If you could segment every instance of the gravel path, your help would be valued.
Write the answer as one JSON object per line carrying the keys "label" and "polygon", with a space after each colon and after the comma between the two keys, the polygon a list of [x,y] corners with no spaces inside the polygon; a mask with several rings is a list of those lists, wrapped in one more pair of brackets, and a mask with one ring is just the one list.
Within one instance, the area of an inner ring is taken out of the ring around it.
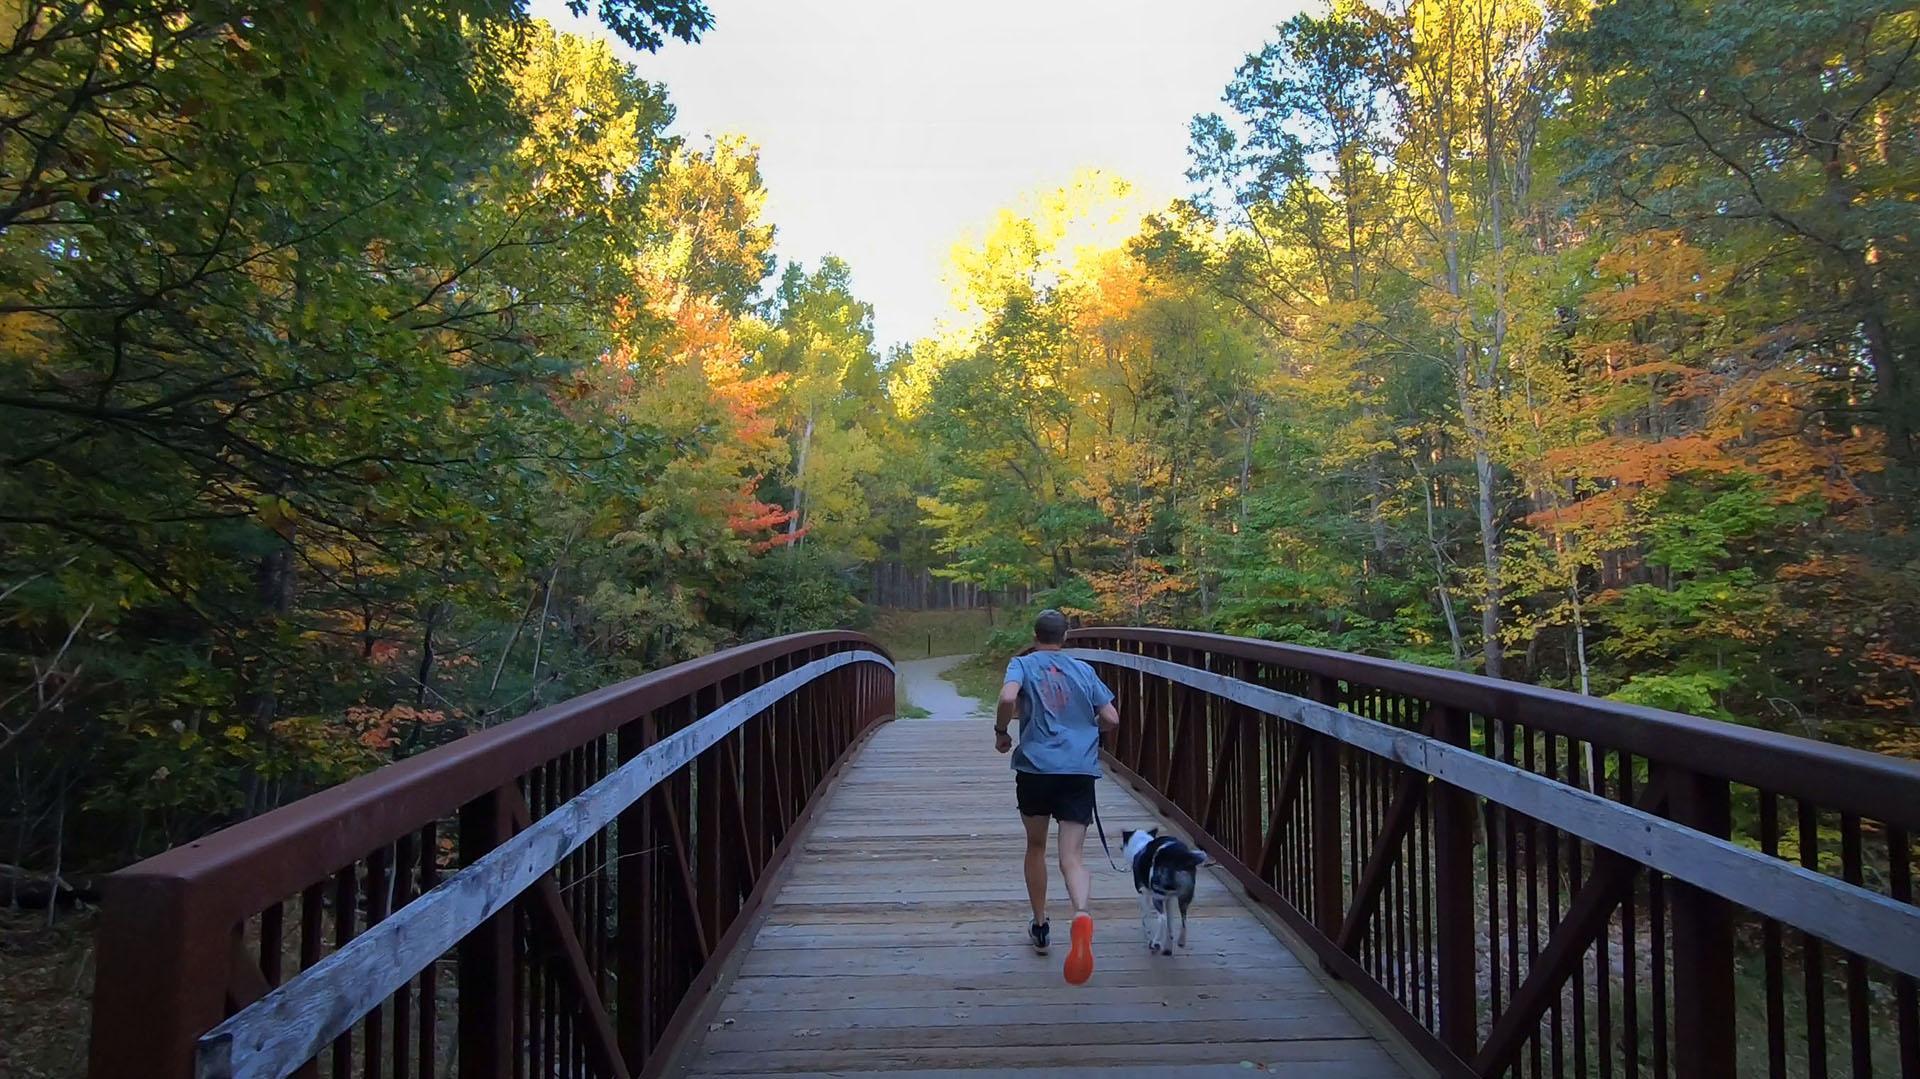
{"label": "gravel path", "polygon": [[931,713],[928,718],[936,720],[978,719],[984,713],[978,700],[961,695],[952,683],[941,677],[942,673],[970,657],[966,654],[898,662],[896,670],[904,700]]}

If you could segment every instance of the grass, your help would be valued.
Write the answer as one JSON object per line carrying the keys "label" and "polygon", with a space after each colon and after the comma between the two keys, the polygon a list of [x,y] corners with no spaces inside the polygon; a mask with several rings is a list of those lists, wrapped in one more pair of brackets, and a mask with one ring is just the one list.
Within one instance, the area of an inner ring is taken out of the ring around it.
{"label": "grass", "polygon": [[990,710],[992,702],[998,698],[1009,656],[986,652],[980,652],[945,672],[943,677],[954,684],[962,695],[975,698]]}
{"label": "grass", "polygon": [[985,609],[930,611],[878,609],[873,612],[872,625],[865,631],[882,643],[898,659],[906,660],[980,652],[995,626],[989,622],[989,613]]}
{"label": "grass", "polygon": [[896,706],[896,714],[898,718],[909,719],[922,719],[930,716],[931,712],[926,709],[905,701],[900,701]]}

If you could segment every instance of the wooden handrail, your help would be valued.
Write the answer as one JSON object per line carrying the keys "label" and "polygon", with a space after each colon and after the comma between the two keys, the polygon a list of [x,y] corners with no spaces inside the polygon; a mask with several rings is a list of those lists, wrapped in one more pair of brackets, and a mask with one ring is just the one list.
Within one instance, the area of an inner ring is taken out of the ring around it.
{"label": "wooden handrail", "polygon": [[802,666],[733,699],[640,754],[353,941],[226,1020],[198,1040],[198,1079],[283,1079],[441,955],[505,907],[657,785],[785,695],[847,664],[864,662],[893,667],[884,655],[864,650],[837,653]]}
{"label": "wooden handrail", "polygon": [[[584,1067],[592,1075],[639,1075],[695,1009],[806,815],[853,745],[894,710],[893,667],[883,648],[860,634],[824,631],[756,642],[607,687],[474,734],[145,861],[108,879],[100,929],[90,1074],[98,1079],[135,1075],[180,1079],[195,1074],[196,1044],[219,1026],[200,1065],[205,1074],[288,1074],[319,1052],[338,1070],[382,1055],[421,1068],[457,1055],[462,1076],[501,1076]],[[458,1016],[454,1031],[441,1021],[450,994]]]}
{"label": "wooden handrail", "polygon": [[1920,831],[1920,763],[1778,732],[1457,671],[1291,644],[1184,630],[1094,627],[1071,632],[1070,642],[1112,641],[1188,649],[1214,656],[1272,665],[1493,717],[1524,717],[1531,727],[1568,737],[1590,740],[1697,771]]}
{"label": "wooden handrail", "polygon": [[1777,859],[1646,811],[1528,771],[1416,731],[1399,728],[1303,698],[1173,662],[1101,649],[1070,648],[1064,652],[1088,662],[1139,670],[1293,723],[1431,778],[1492,801],[1777,920],[1812,933],[1894,970],[1920,977],[1920,908]]}
{"label": "wooden handrail", "polygon": [[[1890,1074],[1920,1057],[1920,916],[1914,907],[1912,834],[1920,829],[1920,765],[1804,739],[1481,677],[1302,647],[1169,629],[1076,630],[1069,643],[1116,691],[1123,719],[1107,761],[1212,853],[1444,1075],[1567,1075],[1613,1073],[1681,1076],[1764,1073],[1836,1046]],[[431,751],[139,864],[108,879],[100,938],[91,1075],[184,1078],[198,1065],[205,1076],[307,1074],[306,1061],[330,1059],[335,1073],[434,1068],[457,1055],[462,1076],[651,1074],[748,928],[804,822],[858,740],[894,710],[893,669],[883,650],[860,634],[819,632],[747,645],[596,691]]]}
{"label": "wooden handrail", "polygon": [[582,694],[398,762],[149,858],[109,876],[104,883],[110,904],[112,890],[174,882],[204,892],[239,916],[295,892],[363,854],[370,846],[393,842],[425,820],[439,819],[524,774],[528,762],[549,760],[693,693],[778,658],[825,647],[860,647],[885,653],[874,641],[860,634],[828,630],[769,639],[691,660]]}
{"label": "wooden handrail", "polygon": [[1118,696],[1123,724],[1108,746],[1108,764],[1197,839],[1443,1075],[1780,1075],[1834,1052],[1832,1067],[1901,1074],[1920,1066],[1920,908],[1915,908],[1913,832],[1920,827],[1920,764],[1771,732],[1454,672],[1298,646],[1176,630],[1089,627],[1069,636],[1070,651],[1095,665]]}

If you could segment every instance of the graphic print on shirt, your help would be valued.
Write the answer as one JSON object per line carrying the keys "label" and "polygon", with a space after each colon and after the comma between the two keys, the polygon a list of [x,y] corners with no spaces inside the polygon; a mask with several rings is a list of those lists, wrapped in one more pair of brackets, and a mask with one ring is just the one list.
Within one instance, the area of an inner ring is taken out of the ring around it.
{"label": "graphic print on shirt", "polygon": [[1071,690],[1065,674],[1058,666],[1050,664],[1044,671],[1040,684],[1037,688],[1038,695],[1049,713],[1056,716],[1064,716],[1068,714]]}

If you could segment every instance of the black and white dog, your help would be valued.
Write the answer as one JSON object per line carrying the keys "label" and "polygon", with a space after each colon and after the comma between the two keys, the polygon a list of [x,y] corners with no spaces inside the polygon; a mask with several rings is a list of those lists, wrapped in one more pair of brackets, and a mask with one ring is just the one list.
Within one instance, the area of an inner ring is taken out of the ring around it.
{"label": "black and white dog", "polygon": [[[1171,836],[1161,836],[1157,827],[1146,830],[1122,830],[1124,849],[1140,899],[1141,917],[1150,951],[1172,956],[1176,945],[1183,948],[1187,946],[1187,915],[1194,896],[1197,870],[1208,863],[1208,855]],[[1177,903],[1179,917],[1177,941],[1171,931],[1171,907]]]}

